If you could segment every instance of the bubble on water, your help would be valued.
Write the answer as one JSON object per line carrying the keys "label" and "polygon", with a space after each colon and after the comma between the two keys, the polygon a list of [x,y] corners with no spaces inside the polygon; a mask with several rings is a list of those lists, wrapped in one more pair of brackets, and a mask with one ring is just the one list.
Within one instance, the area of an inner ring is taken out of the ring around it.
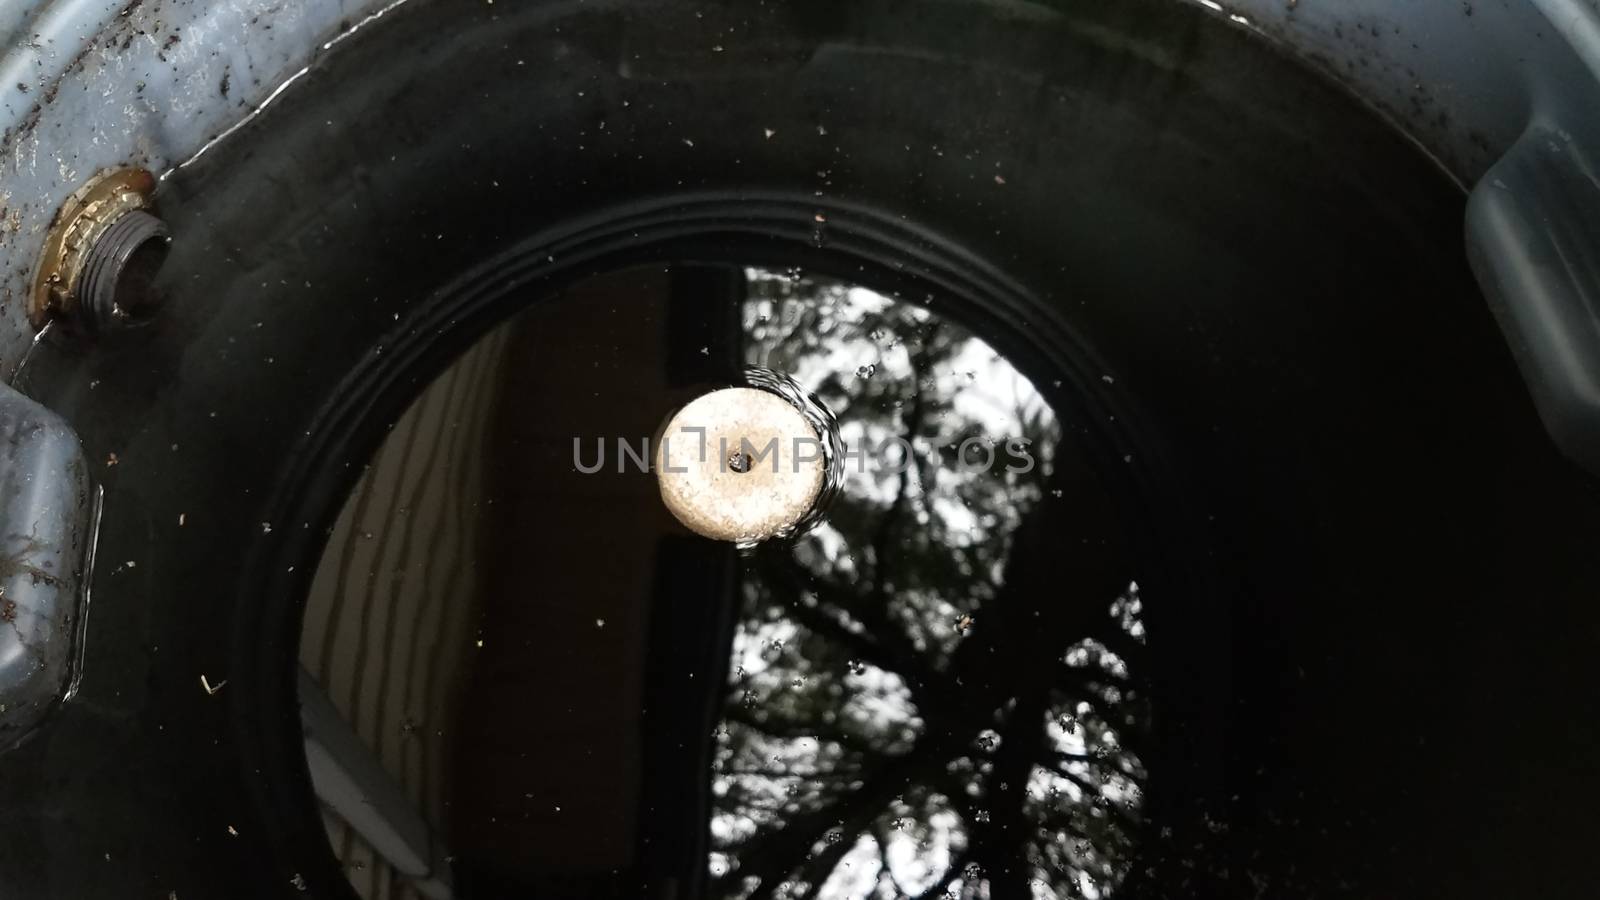
{"label": "bubble on water", "polygon": [[774,394],[788,402],[799,411],[817,438],[822,458],[823,482],[809,512],[787,528],[773,535],[773,539],[791,539],[805,534],[822,521],[833,501],[838,495],[844,480],[844,447],[837,418],[815,394],[808,391],[788,375],[764,367],[749,366],[742,373],[744,386]]}
{"label": "bubble on water", "polygon": [[863,378],[867,378],[872,376],[876,372],[876,368],[875,364],[867,364],[858,367],[856,370],[856,376]]}

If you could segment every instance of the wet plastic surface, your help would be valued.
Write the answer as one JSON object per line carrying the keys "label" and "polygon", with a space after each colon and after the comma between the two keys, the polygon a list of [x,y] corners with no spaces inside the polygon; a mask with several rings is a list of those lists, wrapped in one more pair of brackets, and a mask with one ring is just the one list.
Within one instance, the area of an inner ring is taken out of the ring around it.
{"label": "wet plastic surface", "polygon": [[1535,127],[1493,168],[1473,194],[1467,217],[1469,252],[1480,279],[1510,341],[1548,430],[1569,457],[1600,474],[1600,250],[1600,170],[1570,134],[1546,127]]}
{"label": "wet plastic surface", "polygon": [[86,461],[76,436],[61,418],[11,389],[0,384],[0,753],[22,740],[71,692],[79,663],[77,655],[88,597],[84,573],[94,535],[93,490]]}
{"label": "wet plastic surface", "polygon": [[[168,181],[161,201],[176,234],[162,318],[94,351],[46,342],[20,380],[77,426],[108,485],[101,560],[80,700],[0,768],[11,832],[0,848],[0,880],[21,896],[118,896],[132,885],[160,896],[348,896],[306,773],[294,680],[315,566],[364,465],[431,378],[499,322],[606,272],[730,263],[866,287],[980,337],[1046,398],[1126,510],[1146,637],[1150,738],[1140,743],[1141,807],[1120,894],[1323,896],[1592,896],[1586,811],[1600,795],[1600,734],[1574,724],[1574,691],[1600,681],[1592,644],[1600,503],[1593,484],[1549,447],[1459,250],[1463,197],[1435,167],[1338,91],[1189,11],[1103,12],[1048,24],[955,4],[913,21],[868,3],[844,18],[665,4],[645,17],[596,6],[426,6],[351,41],[257,122],[260,128]],[[658,707],[648,762],[621,738],[517,743],[547,723],[641,720],[617,685],[645,682],[688,704],[664,671],[724,685],[729,632],[765,607],[734,592],[740,559],[689,541],[662,555],[670,616],[593,615],[595,602],[656,596],[650,584],[600,590],[600,580],[644,571],[574,528],[497,532],[493,549],[455,541],[464,564],[435,573],[453,598],[480,596],[472,561],[511,570],[514,621],[439,639],[466,656],[482,649],[569,679],[508,693],[451,737],[546,757],[541,788],[578,798],[539,809],[484,767],[465,772],[479,855],[551,864],[490,875],[543,882],[555,896],[665,896],[665,876],[712,879],[711,835],[686,826],[660,833],[623,873],[586,855],[640,836],[604,814],[629,804],[677,824],[712,821],[700,757],[722,718],[716,707]],[[1083,632],[1008,626],[992,604],[961,634],[936,616],[930,634],[1005,664],[952,694],[988,705],[1048,644]],[[785,647],[751,654],[752,717],[783,713],[790,673],[857,695],[867,686],[837,647],[778,635]],[[578,397],[598,360],[650,359],[627,339],[648,333],[620,301],[614,318],[506,384],[515,401],[551,383]],[[664,349],[687,397],[717,379],[739,320],[691,316]],[[984,758],[966,713],[934,703],[916,736],[946,760]],[[655,527],[629,503],[541,506],[541,498],[496,492],[493,503],[543,527],[551,510]],[[613,665],[596,674],[573,650],[654,625],[680,629]],[[400,719],[365,701],[357,724],[418,755]],[[770,740],[729,726],[724,777]],[[373,610],[413,578],[385,563],[372,583]],[[650,431],[663,410],[621,398],[586,410],[651,410],[623,433]],[[884,763],[902,749],[885,728],[859,758]],[[772,874],[796,856],[776,851],[738,862]],[[1042,616],[1100,611],[1048,594]],[[961,560],[955,539],[904,559]],[[904,383],[880,367],[861,386]]]}

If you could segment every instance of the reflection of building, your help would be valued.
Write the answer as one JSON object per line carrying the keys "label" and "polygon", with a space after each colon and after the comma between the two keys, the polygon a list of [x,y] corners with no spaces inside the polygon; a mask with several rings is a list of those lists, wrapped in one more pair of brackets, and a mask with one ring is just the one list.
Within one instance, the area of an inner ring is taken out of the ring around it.
{"label": "reflection of building", "polygon": [[[675,405],[739,371],[736,311],[742,281],[724,270],[681,267],[624,272],[578,284],[498,327],[426,389],[397,424],[349,501],[328,543],[308,605],[301,660],[446,842],[462,896],[496,896],[530,890],[557,896],[643,896],[644,886],[704,877],[703,813],[677,796],[702,794],[712,719],[710,698],[678,687],[695,668],[707,690],[722,680],[723,652],[688,641],[731,602],[731,550],[691,540],[660,506],[653,475],[610,465],[589,477],[573,470],[573,436],[641,443]],[[330,819],[330,834],[354,885],[367,898],[397,896],[406,886],[344,822]],[[667,806],[684,811],[677,820],[639,810]],[[674,767],[672,779],[645,777]],[[685,750],[686,734],[702,740]]]}

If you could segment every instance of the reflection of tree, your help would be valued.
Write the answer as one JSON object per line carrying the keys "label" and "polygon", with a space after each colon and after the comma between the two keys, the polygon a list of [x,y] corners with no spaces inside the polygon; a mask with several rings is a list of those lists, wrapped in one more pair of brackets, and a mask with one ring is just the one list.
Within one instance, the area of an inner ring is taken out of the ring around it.
{"label": "reflection of tree", "polygon": [[[1052,412],[1029,383],[971,334],[921,308],[844,286],[753,272],[745,322],[752,363],[788,371],[838,413],[852,448],[901,436],[913,447],[909,467],[874,458],[852,463],[827,522],[792,546],[765,546],[749,557],[729,702],[717,735],[712,868],[715,894],[742,897],[1103,897],[1125,873],[1138,829],[1142,770],[1134,743],[1147,728],[1147,712],[1128,666],[1137,664],[1143,633],[1129,565],[1107,538],[1092,481],[1068,448]],[[1039,464],[1030,472],[1008,472],[1003,445],[989,468],[962,470],[954,450],[967,438],[1026,438]]]}

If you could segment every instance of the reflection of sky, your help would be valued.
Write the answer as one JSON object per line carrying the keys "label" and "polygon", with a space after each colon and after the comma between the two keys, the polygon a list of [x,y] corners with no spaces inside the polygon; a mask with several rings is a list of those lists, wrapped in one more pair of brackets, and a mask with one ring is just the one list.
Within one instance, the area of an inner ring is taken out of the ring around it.
{"label": "reflection of sky", "polygon": [[[786,372],[840,416],[842,438],[852,446],[909,436],[918,462],[902,476],[868,462],[863,472],[850,463],[831,519],[801,539],[772,570],[752,561],[731,662],[732,683],[714,764],[711,874],[719,897],[987,897],[991,875],[975,859],[993,857],[998,828],[989,826],[992,804],[1012,799],[1023,824],[1007,834],[1006,863],[1028,871],[1033,897],[1106,896],[1127,866],[1144,773],[1123,732],[1144,722],[1126,696],[1130,675],[1125,660],[1089,635],[1064,636],[1055,663],[1069,687],[1055,690],[1038,724],[1017,725],[1007,707],[951,673],[959,651],[996,602],[1036,602],[1004,591],[1011,538],[1041,503],[1062,502],[1044,488],[1061,429],[1039,392],[984,341],[926,310],[859,288],[750,270],[751,296],[744,313],[749,362]],[[953,466],[954,443],[975,434],[995,441],[999,462],[992,471],[968,472]],[[1039,743],[1026,763],[1025,797],[994,781],[1010,739]],[[1105,627],[1142,641],[1137,588],[1118,598],[1105,597]],[[873,792],[881,773],[936,747],[934,765],[885,796]],[[1026,437],[1041,465],[1032,473],[1004,473],[1004,443]],[[1000,703],[978,719],[951,709]]]}

